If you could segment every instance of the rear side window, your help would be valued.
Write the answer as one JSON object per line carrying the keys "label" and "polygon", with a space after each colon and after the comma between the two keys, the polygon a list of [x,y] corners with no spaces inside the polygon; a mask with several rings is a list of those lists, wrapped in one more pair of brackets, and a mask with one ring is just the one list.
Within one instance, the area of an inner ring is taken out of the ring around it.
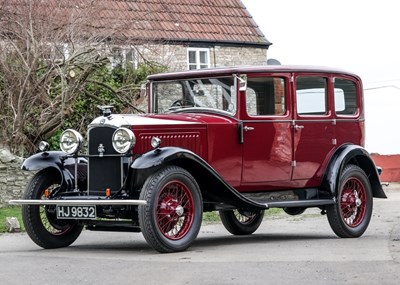
{"label": "rear side window", "polygon": [[341,115],[352,115],[356,114],[358,108],[357,97],[357,90],[356,85],[353,81],[346,79],[335,78],[334,85],[335,110],[336,114]]}
{"label": "rear side window", "polygon": [[283,78],[275,77],[256,77],[254,78],[247,78],[246,101],[246,106],[247,112],[249,116],[259,116],[282,115],[286,114],[285,95],[285,81]]}
{"label": "rear side window", "polygon": [[314,76],[306,77],[301,76],[296,78],[296,91],[297,113],[300,115],[323,115],[327,114],[327,78]]}

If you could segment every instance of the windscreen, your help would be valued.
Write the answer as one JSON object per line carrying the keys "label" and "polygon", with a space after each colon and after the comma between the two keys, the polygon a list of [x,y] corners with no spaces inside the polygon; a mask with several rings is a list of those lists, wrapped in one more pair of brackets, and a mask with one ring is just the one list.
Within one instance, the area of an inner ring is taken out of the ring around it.
{"label": "windscreen", "polygon": [[234,77],[221,77],[219,78],[212,78],[190,79],[169,81],[155,82],[152,83],[152,111],[155,113],[164,113],[182,110],[182,109],[195,108],[206,110],[210,110],[226,112],[233,115],[236,111],[236,90]]}

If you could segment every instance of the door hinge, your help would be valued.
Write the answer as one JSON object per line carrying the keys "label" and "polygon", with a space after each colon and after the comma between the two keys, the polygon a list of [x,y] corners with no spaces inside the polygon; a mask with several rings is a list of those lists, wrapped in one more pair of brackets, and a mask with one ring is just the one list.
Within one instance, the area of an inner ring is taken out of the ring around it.
{"label": "door hinge", "polygon": [[292,161],[292,167],[296,167],[296,161],[294,161],[296,160]]}

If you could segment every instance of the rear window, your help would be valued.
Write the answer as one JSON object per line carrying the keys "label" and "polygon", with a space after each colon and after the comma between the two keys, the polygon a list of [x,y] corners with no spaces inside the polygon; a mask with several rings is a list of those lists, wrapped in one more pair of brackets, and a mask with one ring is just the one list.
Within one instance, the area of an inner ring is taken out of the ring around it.
{"label": "rear window", "polygon": [[358,109],[357,94],[357,90],[356,85],[353,81],[346,79],[335,78],[334,85],[335,110],[336,114],[341,115],[355,115]]}

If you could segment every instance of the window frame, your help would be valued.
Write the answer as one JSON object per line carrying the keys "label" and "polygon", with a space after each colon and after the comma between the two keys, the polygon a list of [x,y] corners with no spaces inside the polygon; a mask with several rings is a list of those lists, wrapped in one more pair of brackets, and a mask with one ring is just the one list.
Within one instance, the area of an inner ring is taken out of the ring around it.
{"label": "window frame", "polygon": [[[340,118],[341,117],[345,117],[349,118],[350,117],[352,118],[360,116],[360,114],[362,106],[361,97],[360,92],[361,94],[359,83],[355,80],[346,76],[333,76],[332,84],[333,94],[333,99],[334,103],[333,106],[333,110],[332,110],[336,117]],[[336,101],[335,90],[336,79],[345,80],[347,80],[353,83],[354,85],[356,95],[355,102],[355,112],[352,114],[342,114],[336,111]]]}
{"label": "window frame", "polygon": [[[200,69],[209,68],[210,66],[210,49],[208,48],[202,48],[188,47],[187,50],[187,69],[191,71],[190,67],[195,65],[197,67],[194,69]],[[205,63],[201,63],[200,60],[200,52],[206,52],[206,58],[207,62]],[[190,55],[189,57],[190,52],[195,52],[195,63],[191,63],[190,60]],[[206,67],[201,67],[202,65],[206,65]]]}

